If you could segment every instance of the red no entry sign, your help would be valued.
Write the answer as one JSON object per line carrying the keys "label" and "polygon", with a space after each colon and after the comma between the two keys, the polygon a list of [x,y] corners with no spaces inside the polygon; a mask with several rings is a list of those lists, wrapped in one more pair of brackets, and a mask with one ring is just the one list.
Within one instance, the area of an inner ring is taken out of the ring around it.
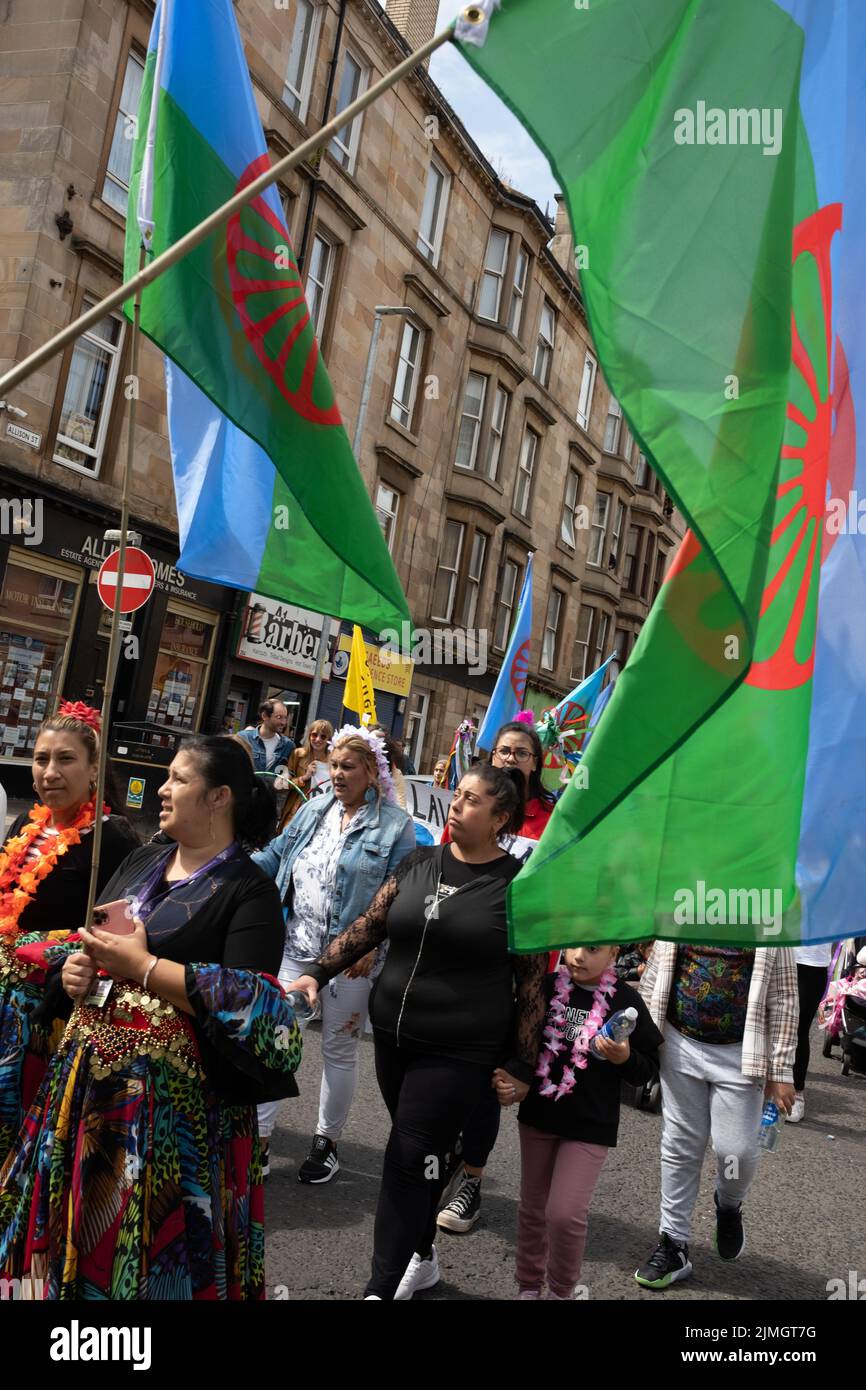
{"label": "red no entry sign", "polygon": [[[120,607],[123,614],[134,612],[148,600],[155,586],[155,572],[153,562],[142,549],[127,546]],[[97,587],[100,599],[109,610],[114,609],[118,573],[119,549],[109,555],[100,568],[97,581]]]}

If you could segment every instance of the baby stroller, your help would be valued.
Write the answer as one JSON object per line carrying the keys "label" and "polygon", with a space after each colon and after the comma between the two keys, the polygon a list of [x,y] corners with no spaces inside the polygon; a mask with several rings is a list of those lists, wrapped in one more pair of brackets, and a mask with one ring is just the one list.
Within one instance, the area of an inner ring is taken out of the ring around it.
{"label": "baby stroller", "polygon": [[833,1045],[839,1043],[842,1053],[842,1074],[847,1077],[852,1070],[857,1074],[866,1075],[866,948],[861,948],[856,958],[856,966],[852,974],[832,985],[820,1009],[821,1025],[825,1031],[823,1053],[826,1058],[831,1055]]}

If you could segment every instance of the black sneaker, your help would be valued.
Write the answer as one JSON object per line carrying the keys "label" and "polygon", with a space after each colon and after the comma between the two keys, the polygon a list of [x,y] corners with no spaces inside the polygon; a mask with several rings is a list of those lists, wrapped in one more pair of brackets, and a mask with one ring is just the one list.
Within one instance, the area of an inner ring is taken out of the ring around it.
{"label": "black sneaker", "polygon": [[714,1247],[721,1259],[731,1261],[738,1259],[745,1249],[746,1240],[743,1226],[742,1211],[742,1203],[736,1209],[725,1209],[720,1207],[717,1195],[713,1194],[716,1210],[716,1230],[713,1242]]}
{"label": "black sneaker", "polygon": [[260,1146],[262,1179],[264,1180],[268,1178],[270,1174],[269,1147],[269,1143],[262,1141]]}
{"label": "black sneaker", "polygon": [[305,1184],[321,1184],[329,1181],[340,1171],[335,1146],[331,1140],[321,1135],[316,1135],[308,1156],[298,1171],[298,1181]]}
{"label": "black sneaker", "polygon": [[442,1229],[457,1233],[465,1233],[471,1230],[480,1217],[480,1199],[481,1179],[464,1175],[452,1198],[437,1215],[437,1226]]}
{"label": "black sneaker", "polygon": [[635,1272],[635,1280],[644,1287],[660,1290],[666,1288],[671,1284],[686,1278],[692,1273],[692,1266],[688,1257],[688,1246],[674,1241],[663,1231],[658,1244],[646,1263]]}

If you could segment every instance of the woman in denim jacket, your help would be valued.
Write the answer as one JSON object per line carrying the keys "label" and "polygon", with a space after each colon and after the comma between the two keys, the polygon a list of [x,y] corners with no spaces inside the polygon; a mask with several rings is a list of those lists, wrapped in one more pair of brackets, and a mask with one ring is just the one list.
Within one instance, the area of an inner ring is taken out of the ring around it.
{"label": "woman in denim jacket", "polygon": [[[367,729],[344,726],[329,744],[332,792],[315,797],[300,809],[283,832],[253,858],[275,880],[284,906],[286,936],[280,979],[284,984],[301,976],[335,936],[364,912],[380,887],[416,844],[412,819],[396,803],[384,743]],[[322,1027],[321,1051],[323,1067],[318,1122],[310,1153],[297,1174],[301,1183],[325,1183],[338,1172],[337,1147],[357,1087],[360,1043],[367,1020],[369,995],[378,962],[375,950],[336,978],[320,996]],[[278,1105],[266,1104],[258,1107],[265,1173],[269,1166],[268,1148]]]}

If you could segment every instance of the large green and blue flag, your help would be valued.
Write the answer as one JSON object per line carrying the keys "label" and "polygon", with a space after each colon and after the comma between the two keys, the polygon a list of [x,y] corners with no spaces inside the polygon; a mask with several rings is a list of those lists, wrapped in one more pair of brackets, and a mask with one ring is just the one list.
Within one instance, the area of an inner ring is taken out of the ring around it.
{"label": "large green and blue flag", "polygon": [[[165,352],[169,427],[181,545],[179,568],[195,576],[268,595],[379,630],[408,620],[407,604],[341,420],[334,390],[322,361],[276,187],[272,185],[142,292],[141,328]],[[141,236],[150,256],[161,253],[269,167],[269,158],[231,0],[158,0],[147,56],[132,169],[126,248],[126,276],[137,271]]]}
{"label": "large green and blue flag", "polygon": [[509,891],[512,945],[527,951],[582,940],[626,941],[643,938],[766,945],[827,940],[853,930],[866,892],[866,551],[858,498],[866,495],[866,459],[855,438],[855,412],[866,388],[866,322],[863,317],[866,184],[860,169],[866,125],[866,8],[856,0],[617,0],[555,5],[529,0],[482,0],[456,29],[465,57],[517,115],[547,155],[565,196],[580,256],[582,293],[604,374],[632,429],[690,527],[581,763],[586,777],[568,787],[535,854]]}

